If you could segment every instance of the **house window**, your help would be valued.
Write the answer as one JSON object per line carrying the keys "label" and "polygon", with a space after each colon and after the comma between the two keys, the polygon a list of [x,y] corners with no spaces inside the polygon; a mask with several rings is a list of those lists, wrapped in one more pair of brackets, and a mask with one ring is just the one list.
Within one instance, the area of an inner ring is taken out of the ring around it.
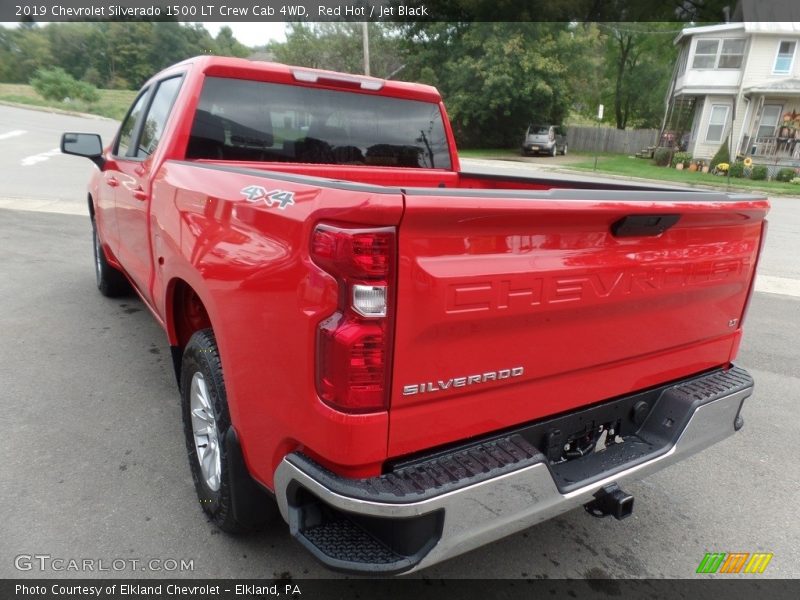
{"label": "house window", "polygon": [[719,44],[719,40],[698,40],[696,46],[693,64],[693,68],[714,68]]}
{"label": "house window", "polygon": [[766,137],[770,137],[775,135],[777,126],[781,111],[781,105],[765,105],[763,108],[762,114],[757,133],[757,138]]}
{"label": "house window", "polygon": [[679,59],[678,76],[683,75],[684,71],[685,72],[688,61],[688,52],[689,50],[688,45],[684,45],[680,53]]}
{"label": "house window", "polygon": [[723,134],[726,125],[729,107],[726,105],[713,105],[711,111],[706,137],[706,142],[718,142],[722,141]]}
{"label": "house window", "polygon": [[792,41],[780,41],[773,71],[775,73],[789,73],[791,69],[796,47],[796,42]]}
{"label": "house window", "polygon": [[697,40],[692,67],[696,69],[736,69],[740,68],[743,60],[746,40],[742,39],[706,40]]}
{"label": "house window", "polygon": [[727,39],[722,42],[721,52],[718,63],[718,68],[728,68],[737,69],[741,67],[744,54],[745,44],[745,39]]}

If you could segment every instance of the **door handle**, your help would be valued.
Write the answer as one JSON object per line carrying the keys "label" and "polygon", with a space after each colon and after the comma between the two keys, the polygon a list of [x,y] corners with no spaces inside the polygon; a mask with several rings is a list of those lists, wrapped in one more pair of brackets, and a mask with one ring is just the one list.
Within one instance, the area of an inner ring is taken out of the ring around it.
{"label": "door handle", "polygon": [[113,175],[105,179],[107,185],[111,187],[115,187],[119,186],[119,182]]}
{"label": "door handle", "polygon": [[148,199],[148,195],[141,186],[138,186],[135,190],[134,189],[132,194],[134,198],[141,201],[145,201]]}
{"label": "door handle", "polygon": [[629,215],[618,220],[611,225],[612,234],[616,237],[651,237],[660,235],[677,223],[680,218],[680,214],[643,214],[641,215]]}

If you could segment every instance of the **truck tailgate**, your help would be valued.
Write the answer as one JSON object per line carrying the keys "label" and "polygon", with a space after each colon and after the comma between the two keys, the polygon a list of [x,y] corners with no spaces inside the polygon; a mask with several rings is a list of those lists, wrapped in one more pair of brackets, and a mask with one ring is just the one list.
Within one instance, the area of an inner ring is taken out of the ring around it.
{"label": "truck tailgate", "polygon": [[738,345],[743,314],[755,268],[768,202],[751,197],[694,192],[552,190],[547,192],[430,191],[407,191],[404,214],[399,230],[398,297],[390,419],[389,456],[398,456],[512,426],[659,384],[728,363]]}

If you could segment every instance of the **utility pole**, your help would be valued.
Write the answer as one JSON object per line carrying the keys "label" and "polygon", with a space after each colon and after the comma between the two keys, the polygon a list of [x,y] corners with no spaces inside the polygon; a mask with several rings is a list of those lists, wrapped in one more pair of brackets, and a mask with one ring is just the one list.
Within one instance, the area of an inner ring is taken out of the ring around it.
{"label": "utility pole", "polygon": [[362,23],[363,45],[363,50],[364,72],[365,76],[370,76],[370,66],[369,43],[369,38],[368,25],[367,21]]}
{"label": "utility pole", "polygon": [[[597,127],[596,131],[599,133],[599,128],[603,117],[604,111],[604,105],[600,103],[598,107],[597,122]],[[597,163],[598,159],[597,152],[598,154],[599,136],[598,134],[596,142],[595,149],[594,164],[593,171],[596,171]]]}

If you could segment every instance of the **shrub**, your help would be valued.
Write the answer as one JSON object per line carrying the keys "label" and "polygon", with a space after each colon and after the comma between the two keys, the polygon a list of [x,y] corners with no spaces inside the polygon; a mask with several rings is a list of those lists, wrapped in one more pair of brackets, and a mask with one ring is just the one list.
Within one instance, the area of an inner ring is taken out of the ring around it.
{"label": "shrub", "polygon": [[88,103],[93,103],[99,100],[99,93],[95,87],[85,82],[76,80],[60,67],[50,69],[39,68],[29,82],[43,98],[52,100],[61,101],[68,99],[81,99]]}
{"label": "shrub", "polygon": [[757,165],[752,168],[751,179],[754,180],[767,180],[768,171],[767,167],[763,165]]}
{"label": "shrub", "polygon": [[93,67],[88,67],[81,78],[81,80],[91,85],[97,86],[101,86],[103,83],[103,78],[100,72],[97,68]]}
{"label": "shrub", "polygon": [[795,177],[789,182],[795,185],[800,185],[800,177]]}
{"label": "shrub", "polygon": [[789,182],[793,180],[796,176],[795,170],[792,168],[781,168],[775,176],[775,180],[782,182]]}
{"label": "shrub", "polygon": [[673,168],[679,163],[686,165],[692,160],[692,155],[687,152],[676,152],[673,156],[670,164]]}
{"label": "shrub", "polygon": [[742,178],[744,175],[744,164],[740,160],[730,165],[729,170],[729,176],[737,178]]}
{"label": "shrub", "polygon": [[711,160],[710,163],[711,168],[715,168],[718,164],[723,163],[730,163],[729,142],[729,138],[727,138],[722,144]]}
{"label": "shrub", "polygon": [[660,147],[655,150],[653,159],[656,165],[665,167],[671,164],[673,152],[671,149],[667,148]]}

